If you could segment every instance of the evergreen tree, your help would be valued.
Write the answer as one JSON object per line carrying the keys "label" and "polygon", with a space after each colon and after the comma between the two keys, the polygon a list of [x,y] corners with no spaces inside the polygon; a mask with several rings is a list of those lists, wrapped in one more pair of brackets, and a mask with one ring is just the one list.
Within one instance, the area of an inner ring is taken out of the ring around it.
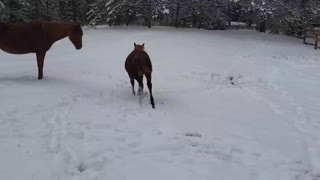
{"label": "evergreen tree", "polygon": [[28,16],[31,10],[30,5],[26,0],[3,0],[1,3],[1,21],[6,22],[19,22],[28,21],[29,19],[29,17]]}
{"label": "evergreen tree", "polygon": [[131,0],[98,0],[92,4],[89,13],[90,25],[94,25],[98,24],[102,22],[106,22],[110,25],[114,24],[118,22],[124,22],[128,25],[132,19],[142,17],[148,27],[151,27],[151,23],[153,19],[161,18],[165,13],[165,0],[137,0],[139,1]]}
{"label": "evergreen tree", "polygon": [[7,15],[5,11],[6,11],[6,8],[4,3],[0,1],[0,22],[5,22],[6,20],[7,19],[8,19]]}

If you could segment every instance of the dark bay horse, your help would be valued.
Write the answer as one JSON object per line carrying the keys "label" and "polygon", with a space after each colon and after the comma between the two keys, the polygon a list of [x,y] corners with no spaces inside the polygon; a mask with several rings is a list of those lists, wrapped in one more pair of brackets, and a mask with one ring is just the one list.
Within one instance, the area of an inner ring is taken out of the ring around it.
{"label": "dark bay horse", "polygon": [[129,76],[132,87],[132,94],[135,95],[134,84],[134,80],[138,80],[139,87],[138,94],[141,98],[143,94],[143,76],[144,74],[147,80],[147,85],[149,90],[150,96],[150,101],[153,109],[154,107],[155,109],[154,99],[152,93],[152,85],[151,78],[152,68],[152,64],[149,55],[145,52],[144,48],[144,44],[142,45],[138,45],[134,42],[134,50],[130,53],[126,59],[125,64],[125,68]]}
{"label": "dark bay horse", "polygon": [[19,23],[15,24],[5,23],[0,23],[0,49],[8,53],[13,54],[22,54],[35,53],[37,58],[38,74],[38,79],[43,79],[43,69],[45,56],[47,52],[55,42],[64,38],[68,37],[75,47],[78,50],[82,48],[82,39],[83,33],[82,29],[80,25],[76,23],[69,23],[47,22],[31,22],[27,23]]}

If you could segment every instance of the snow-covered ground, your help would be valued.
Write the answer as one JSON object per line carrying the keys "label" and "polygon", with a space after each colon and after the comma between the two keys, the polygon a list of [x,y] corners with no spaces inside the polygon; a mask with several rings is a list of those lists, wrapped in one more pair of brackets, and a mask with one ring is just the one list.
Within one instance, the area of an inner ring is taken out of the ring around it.
{"label": "snow-covered ground", "polygon": [[[277,35],[263,34],[249,30],[231,31],[210,31],[179,29],[156,27],[151,29],[132,27],[113,27],[84,31],[84,48],[78,52],[67,39],[57,42],[48,53],[45,62],[45,78],[38,82],[35,55],[12,55],[0,52],[0,180],[7,180],[256,180],[320,180],[320,51],[315,51],[312,46],[303,45],[301,40]],[[144,43],[153,63],[153,91],[157,109],[152,109],[147,96],[140,105],[137,97],[131,95],[131,87],[124,66],[125,57],[133,50],[133,42]]]}

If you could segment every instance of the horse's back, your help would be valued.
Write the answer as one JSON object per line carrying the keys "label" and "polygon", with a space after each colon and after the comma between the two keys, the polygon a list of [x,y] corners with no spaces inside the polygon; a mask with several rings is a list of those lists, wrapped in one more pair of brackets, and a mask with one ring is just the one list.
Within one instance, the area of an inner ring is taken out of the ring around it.
{"label": "horse's back", "polygon": [[146,52],[142,51],[132,51],[127,58],[125,63],[125,67],[128,73],[135,74],[142,74],[146,73],[146,71],[152,72],[152,64],[149,56]]}
{"label": "horse's back", "polygon": [[45,42],[46,40],[46,35],[43,29],[43,24],[40,22],[28,22],[30,23],[25,23],[5,24],[1,25],[2,29],[0,27],[0,31],[3,31],[0,35],[0,49],[10,53],[19,54],[30,53],[38,51],[41,49],[45,48],[46,44]]}

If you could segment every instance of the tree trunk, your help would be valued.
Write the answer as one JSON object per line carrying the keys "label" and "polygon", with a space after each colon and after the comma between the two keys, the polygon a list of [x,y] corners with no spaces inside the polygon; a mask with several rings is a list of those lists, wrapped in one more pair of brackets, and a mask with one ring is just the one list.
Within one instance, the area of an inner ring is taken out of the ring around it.
{"label": "tree trunk", "polygon": [[147,23],[148,28],[151,28],[152,14],[152,9],[151,5],[152,7],[151,0],[149,0],[148,3],[147,21],[146,23]]}
{"label": "tree trunk", "polygon": [[179,1],[177,2],[176,11],[175,23],[175,27],[178,28],[179,15],[180,11],[180,2]]}
{"label": "tree trunk", "polygon": [[195,28],[197,23],[197,16],[195,15],[193,15],[192,26],[192,28]]}
{"label": "tree trunk", "polygon": [[[228,18],[229,16],[228,25],[230,28],[232,20],[231,15],[231,9],[229,4],[227,10],[228,8]],[[219,27],[220,29],[220,24]]]}
{"label": "tree trunk", "polygon": [[260,21],[259,27],[259,31],[262,32],[266,32],[266,20],[264,19]]}
{"label": "tree trunk", "polygon": [[126,11],[126,26],[129,26],[130,19],[130,15],[129,14],[130,10],[128,8]]}
{"label": "tree trunk", "polygon": [[60,16],[60,19],[63,20],[64,20],[65,17],[64,16],[65,12],[64,7],[65,9],[64,2],[61,0],[59,0],[59,10],[60,14],[59,12]]}
{"label": "tree trunk", "polygon": [[201,29],[203,24],[203,17],[201,17],[199,18],[198,29]]}
{"label": "tree trunk", "polygon": [[76,2],[75,1],[77,0],[72,0],[72,4],[73,16],[73,21],[76,22],[77,22],[78,12]]}
{"label": "tree trunk", "polygon": [[253,22],[253,10],[250,10],[249,14],[248,27],[251,27]]}
{"label": "tree trunk", "polygon": [[49,0],[47,0],[46,3],[46,17],[47,21],[50,21],[51,20],[50,13],[49,4]]}

